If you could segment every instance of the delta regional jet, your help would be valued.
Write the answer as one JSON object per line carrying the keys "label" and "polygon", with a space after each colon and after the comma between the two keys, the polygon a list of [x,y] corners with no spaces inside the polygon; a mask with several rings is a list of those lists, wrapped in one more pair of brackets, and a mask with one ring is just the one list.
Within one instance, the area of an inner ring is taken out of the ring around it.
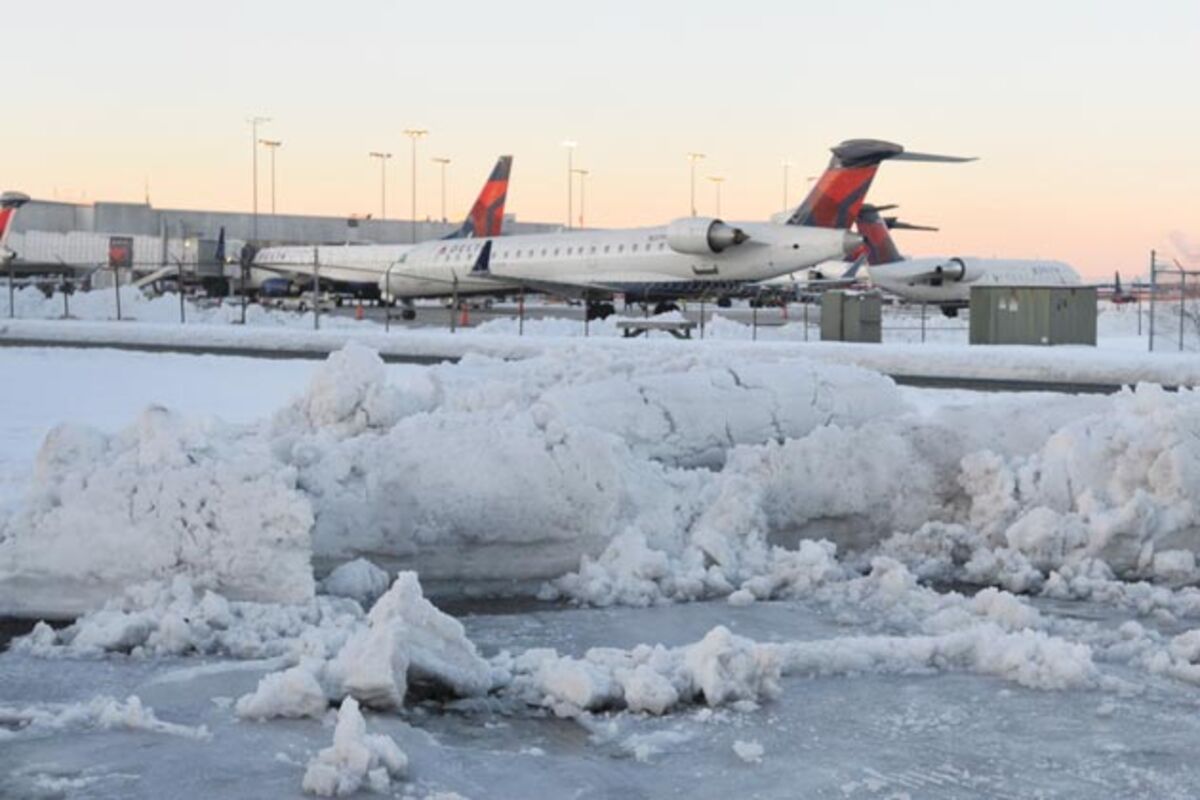
{"label": "delta regional jet", "polygon": [[[244,266],[269,272],[279,277],[264,283],[264,291],[285,288],[292,283],[303,284],[312,279],[315,265],[320,281],[326,285],[333,284],[362,296],[378,297],[380,278],[389,267],[397,263],[418,245],[384,245],[279,246],[244,252]],[[497,236],[501,234],[513,156],[500,156],[467,216],[458,229],[441,241]]]}
{"label": "delta regional jet", "polygon": [[1057,261],[1001,259],[988,259],[969,257],[935,257],[905,258],[893,242],[888,225],[875,208],[868,206],[860,210],[857,226],[864,239],[868,252],[869,275],[873,284],[906,300],[937,305],[948,316],[956,316],[959,309],[969,306],[970,288],[975,286],[1077,286],[1081,283],[1079,275],[1067,264]]}

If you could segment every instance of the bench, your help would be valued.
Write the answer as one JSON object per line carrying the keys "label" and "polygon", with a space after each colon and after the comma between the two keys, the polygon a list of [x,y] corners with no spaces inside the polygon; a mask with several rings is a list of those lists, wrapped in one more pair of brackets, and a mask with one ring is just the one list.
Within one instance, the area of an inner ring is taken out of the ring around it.
{"label": "bench", "polygon": [[697,327],[697,323],[684,320],[676,320],[672,321],[648,319],[644,320],[621,320],[616,323],[618,329],[621,330],[624,338],[631,338],[647,334],[651,331],[664,331],[678,339],[691,339],[693,330]]}

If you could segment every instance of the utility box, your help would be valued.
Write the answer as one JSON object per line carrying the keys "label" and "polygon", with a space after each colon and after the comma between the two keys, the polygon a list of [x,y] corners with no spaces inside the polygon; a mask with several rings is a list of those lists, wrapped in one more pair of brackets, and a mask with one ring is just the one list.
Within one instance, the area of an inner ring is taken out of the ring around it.
{"label": "utility box", "polygon": [[878,343],[882,341],[881,322],[882,298],[878,292],[854,293],[842,291],[827,291],[821,295],[821,340],[827,341],[862,342]]}
{"label": "utility box", "polygon": [[969,340],[971,344],[1061,345],[1070,344],[1095,345],[1097,333],[1097,291],[1095,287],[1074,286],[1066,287],[1044,286],[973,286],[970,292],[970,327]]}

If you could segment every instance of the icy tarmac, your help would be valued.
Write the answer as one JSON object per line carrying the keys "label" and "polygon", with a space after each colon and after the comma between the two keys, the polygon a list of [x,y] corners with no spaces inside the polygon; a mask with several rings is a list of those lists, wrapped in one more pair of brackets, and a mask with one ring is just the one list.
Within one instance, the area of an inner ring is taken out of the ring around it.
{"label": "icy tarmac", "polygon": [[[785,677],[775,700],[733,708],[695,707],[663,716],[604,711],[564,720],[545,710],[502,702],[449,705],[432,698],[391,713],[367,713],[369,730],[389,734],[409,757],[409,779],[392,787],[391,796],[427,797],[450,791],[472,798],[760,797],[764,798],[1001,797],[1185,798],[1194,796],[1200,779],[1193,751],[1200,729],[1196,690],[1167,680],[1155,681],[1130,694],[1094,689],[1049,692],[1024,688],[993,677],[929,669],[906,674],[797,675]],[[228,709],[233,699],[251,690],[267,668],[258,663],[211,659],[55,660],[0,654],[0,709],[89,701],[94,695],[137,696],[164,721],[208,730],[207,739],[141,730],[71,728],[45,730],[0,740],[0,795],[8,797],[301,797],[300,776],[313,753],[328,744],[331,720],[239,721]],[[801,602],[770,602],[739,609],[717,601],[646,609],[531,608],[521,614],[464,616],[467,631],[487,656],[501,648],[553,647],[579,656],[591,646],[630,647],[643,640],[675,645],[696,640],[717,623],[751,639],[812,641],[858,633],[872,626],[846,622],[828,610]],[[1125,617],[1099,604],[1074,603],[1042,613],[1115,625]],[[761,759],[745,761],[735,748],[738,743],[761,745]]]}

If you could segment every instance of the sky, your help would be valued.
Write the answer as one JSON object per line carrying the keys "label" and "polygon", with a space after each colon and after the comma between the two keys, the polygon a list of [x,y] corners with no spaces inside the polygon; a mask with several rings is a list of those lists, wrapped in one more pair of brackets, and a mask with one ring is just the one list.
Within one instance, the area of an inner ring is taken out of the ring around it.
{"label": "sky", "polygon": [[[499,2],[210,0],[204,4],[138,0],[46,0],[5,5],[0,53],[11,74],[0,96],[0,189],[19,189],[41,199],[142,201],[147,193],[157,207],[250,210],[253,192],[251,115],[271,117],[258,135],[277,140],[276,193],[279,213],[380,215],[380,172],[371,150],[393,152],[388,168],[388,216],[409,218],[412,169],[407,127],[430,130],[417,147],[417,215],[441,216],[436,157],[448,157],[446,216],[462,218],[497,154],[515,156],[507,210],[523,221],[566,221],[568,140],[575,140],[574,165],[587,170],[584,223],[604,227],[660,224],[689,212],[689,150],[707,155],[696,167],[698,213],[715,214],[716,177],[720,177],[722,218],[761,220],[784,207],[783,161],[790,161],[787,201],[794,206],[829,159],[829,147],[846,138],[882,138],[914,150],[980,157],[970,164],[884,163],[869,199],[899,205],[903,219],[940,228],[938,233],[901,232],[896,239],[905,253],[1060,258],[1094,277],[1143,270],[1151,247],[1167,247],[1172,231],[1200,236],[1200,6],[1198,0],[949,2],[945,0],[806,2],[577,3],[510,0]],[[259,210],[270,210],[269,161],[260,153]]]}

